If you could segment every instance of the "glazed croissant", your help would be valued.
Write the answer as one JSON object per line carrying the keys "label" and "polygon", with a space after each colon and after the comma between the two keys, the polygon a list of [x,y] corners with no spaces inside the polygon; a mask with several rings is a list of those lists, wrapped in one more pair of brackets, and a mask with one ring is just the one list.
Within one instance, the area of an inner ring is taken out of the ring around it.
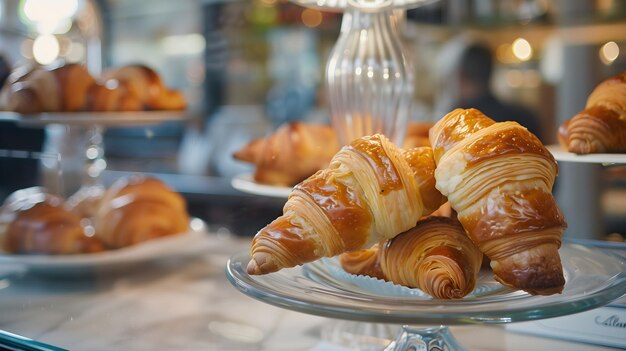
{"label": "glazed croissant", "polygon": [[64,64],[56,66],[25,66],[15,69],[8,79],[0,94],[0,105],[3,109],[24,114],[32,114],[44,112],[110,111],[171,110],[183,110],[186,106],[186,102],[184,97],[180,92],[168,89],[155,71],[145,66],[137,65],[124,66],[107,72],[97,79],[91,76],[84,66],[77,64]]}
{"label": "glazed croissant", "polygon": [[317,171],[328,166],[331,159],[340,147],[334,131],[330,126],[311,124],[300,122],[294,122],[282,125],[275,133],[266,138],[253,140],[233,155],[235,159],[255,164],[254,180],[260,183],[275,185],[292,186],[312,175]]}
{"label": "glazed croissant", "polygon": [[476,109],[456,109],[441,119],[430,131],[430,138],[437,166],[435,173],[437,188],[446,196],[468,234],[481,251],[489,257],[496,279],[505,285],[535,294],[547,295],[562,292],[565,281],[558,251],[566,222],[551,193],[557,170],[556,161],[537,138],[525,128],[514,122],[496,123]]}
{"label": "glazed croissant", "polygon": [[103,79],[106,84],[119,84],[126,87],[131,95],[135,96],[141,103],[143,108],[150,110],[181,110],[186,108],[186,101],[183,95],[179,92],[174,90],[170,90],[165,86],[157,72],[147,66],[141,65],[128,65],[107,71],[103,75]]}
{"label": "glazed croissant", "polygon": [[571,152],[579,154],[600,153],[626,152],[626,72],[619,75],[609,78],[598,85],[593,91],[588,98],[585,109],[567,121],[559,128],[558,137],[561,146]]}
{"label": "glazed croissant", "polygon": [[107,189],[94,218],[94,223],[96,234],[108,248],[119,248],[156,238],[165,236],[185,233],[188,229],[189,217],[186,211],[186,204],[181,195],[175,192],[158,179],[138,176],[119,179]]}
{"label": "glazed croissant", "polygon": [[247,269],[250,274],[264,274],[346,252],[370,247],[376,243],[390,238],[413,227],[420,217],[437,209],[444,201],[443,196],[434,187],[434,162],[431,149],[426,147],[408,150],[403,152],[382,135],[359,138],[343,148],[331,160],[329,168],[319,171],[295,187],[283,209],[283,215],[258,232],[252,241],[251,256]]}
{"label": "glazed croissant", "polygon": [[91,253],[102,251],[103,247],[101,242],[95,238],[87,236],[81,223],[81,218],[63,208],[61,199],[55,198],[46,198],[44,201],[18,209],[15,214],[15,218],[10,223],[4,235],[4,249],[8,252],[19,254],[68,254]]}
{"label": "glazed croissant", "polygon": [[25,114],[30,114],[42,112],[57,112],[62,111],[75,112],[83,109],[86,104],[87,92],[95,82],[94,78],[88,73],[84,66],[77,64],[67,64],[62,66],[46,67],[23,67],[14,71],[8,79],[3,88],[0,101],[4,109]]}
{"label": "glazed croissant", "polygon": [[474,289],[482,261],[482,253],[467,236],[463,228],[456,218],[436,216],[430,216],[419,221],[415,227],[371,249],[341,254],[340,259],[343,268],[350,273],[377,277],[394,283],[412,288],[418,288],[436,298],[447,299],[460,298],[468,294]]}

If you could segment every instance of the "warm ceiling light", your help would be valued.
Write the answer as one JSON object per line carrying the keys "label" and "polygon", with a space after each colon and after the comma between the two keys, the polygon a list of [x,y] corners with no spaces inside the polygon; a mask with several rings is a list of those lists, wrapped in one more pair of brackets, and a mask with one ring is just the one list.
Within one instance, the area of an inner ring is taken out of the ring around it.
{"label": "warm ceiling light", "polygon": [[521,61],[527,61],[531,58],[532,54],[532,48],[530,44],[526,39],[522,38],[517,38],[512,45],[512,50],[515,57]]}
{"label": "warm ceiling light", "polygon": [[614,62],[618,57],[620,52],[619,47],[614,41],[612,41],[605,43],[601,48],[599,54],[601,59],[603,63],[608,65]]}
{"label": "warm ceiling light", "polygon": [[53,62],[59,55],[60,51],[60,47],[59,42],[55,36],[47,34],[48,35],[41,35],[36,38],[33,43],[33,56],[36,61],[41,64],[45,65]]}

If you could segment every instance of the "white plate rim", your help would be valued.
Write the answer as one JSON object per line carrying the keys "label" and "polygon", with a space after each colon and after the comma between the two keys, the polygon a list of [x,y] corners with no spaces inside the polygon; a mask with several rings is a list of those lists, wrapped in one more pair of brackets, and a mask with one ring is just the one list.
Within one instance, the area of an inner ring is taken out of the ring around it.
{"label": "white plate rim", "polygon": [[581,155],[569,152],[565,150],[558,144],[545,146],[557,161],[565,162],[586,163],[608,165],[615,165],[626,164],[626,154],[610,153],[598,153]]}
{"label": "white plate rim", "polygon": [[283,198],[286,199],[292,193],[293,188],[284,186],[275,186],[263,184],[258,183],[253,180],[253,176],[250,174],[241,174],[232,178],[231,185],[236,189],[243,192],[255,195],[279,198]]}
{"label": "white plate rim", "polygon": [[202,252],[207,252],[219,246],[219,240],[207,232],[205,224],[201,226],[191,226],[188,232],[154,239],[135,245],[119,249],[90,254],[62,255],[19,255],[0,252],[0,265],[23,266],[30,271],[41,272],[51,272],[62,274],[68,271],[95,268],[105,269],[120,266],[126,266],[160,259],[194,254]]}

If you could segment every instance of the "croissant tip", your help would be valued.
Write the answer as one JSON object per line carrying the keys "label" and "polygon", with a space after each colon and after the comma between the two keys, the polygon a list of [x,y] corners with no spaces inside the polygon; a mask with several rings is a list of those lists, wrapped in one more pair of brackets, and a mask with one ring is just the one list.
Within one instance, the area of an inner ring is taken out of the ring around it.
{"label": "croissant tip", "polygon": [[261,275],[274,272],[278,270],[278,268],[272,261],[268,255],[263,253],[254,253],[252,257],[247,266],[247,273],[251,275]]}

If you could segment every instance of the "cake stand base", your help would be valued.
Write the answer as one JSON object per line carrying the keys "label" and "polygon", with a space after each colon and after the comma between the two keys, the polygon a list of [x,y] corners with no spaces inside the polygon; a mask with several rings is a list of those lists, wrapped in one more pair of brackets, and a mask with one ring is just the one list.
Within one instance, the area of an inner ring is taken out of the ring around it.
{"label": "cake stand base", "polygon": [[467,351],[457,341],[447,327],[443,326],[426,328],[422,327],[403,326],[399,336],[384,349],[386,351]]}

